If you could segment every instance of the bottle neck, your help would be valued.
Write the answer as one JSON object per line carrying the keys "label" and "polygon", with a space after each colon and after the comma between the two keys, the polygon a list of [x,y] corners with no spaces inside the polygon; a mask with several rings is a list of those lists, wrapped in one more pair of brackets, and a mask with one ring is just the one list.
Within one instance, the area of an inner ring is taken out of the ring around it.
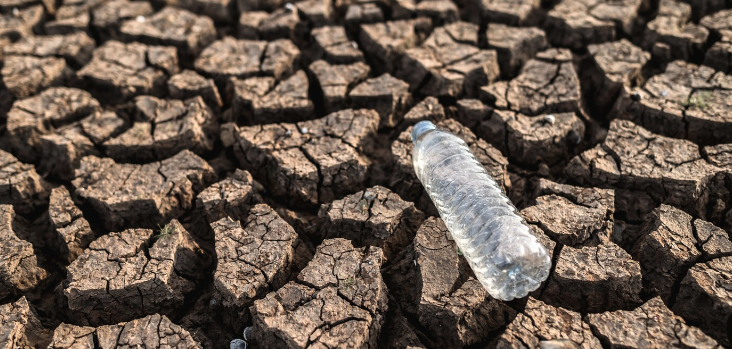
{"label": "bottle neck", "polygon": [[436,125],[430,121],[421,121],[414,125],[412,132],[411,133],[412,142],[416,144],[417,140],[423,135],[428,132],[436,129]]}

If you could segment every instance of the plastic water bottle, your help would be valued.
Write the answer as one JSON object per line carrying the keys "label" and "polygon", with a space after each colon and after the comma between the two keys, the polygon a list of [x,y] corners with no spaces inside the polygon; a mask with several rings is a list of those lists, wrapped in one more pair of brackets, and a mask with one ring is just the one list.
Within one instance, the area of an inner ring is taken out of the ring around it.
{"label": "plastic water bottle", "polygon": [[431,121],[421,121],[414,126],[411,136],[414,143],[413,162],[416,174],[436,207],[446,226],[478,279],[492,297],[505,301],[524,297],[539,286],[549,275],[551,264],[549,254],[532,233],[510,200],[473,154],[466,143],[454,134],[438,129]]}

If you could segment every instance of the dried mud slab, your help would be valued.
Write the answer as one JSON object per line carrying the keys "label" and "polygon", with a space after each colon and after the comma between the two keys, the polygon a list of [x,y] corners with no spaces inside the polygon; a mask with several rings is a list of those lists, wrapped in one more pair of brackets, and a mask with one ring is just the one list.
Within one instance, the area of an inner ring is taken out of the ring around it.
{"label": "dried mud slab", "polygon": [[142,17],[142,21],[138,21],[138,17],[124,22],[119,29],[124,42],[130,42],[137,41],[149,45],[172,46],[177,48],[180,59],[184,61],[192,61],[202,50],[216,39],[216,32],[213,21],[209,17],[197,15],[186,10],[172,7],[166,7],[150,16]]}
{"label": "dried mud slab", "polygon": [[537,53],[546,49],[549,45],[544,31],[538,28],[523,28],[511,27],[501,24],[491,23],[486,31],[487,47],[497,51],[502,76],[511,77],[516,75],[525,62],[534,57]]}
{"label": "dried mud slab", "polygon": [[58,8],[54,17],[58,20],[67,19],[77,17],[83,15],[87,15],[92,10],[98,7],[107,0],[61,0]]}
{"label": "dried mud slab", "polygon": [[86,117],[100,109],[100,103],[88,92],[76,88],[56,87],[47,90],[38,95],[16,101],[7,115],[6,128],[6,135],[10,150],[24,161],[32,162],[37,160],[42,151],[42,144],[41,137],[55,132],[57,128],[71,123]]}
{"label": "dried mud slab", "polygon": [[575,149],[584,138],[585,126],[582,120],[573,113],[562,113],[541,115],[532,117],[511,111],[495,110],[490,118],[483,121],[477,126],[476,133],[482,139],[491,140],[492,145],[520,163],[531,166],[535,166],[542,163],[550,165],[569,159],[575,153]]}
{"label": "dried mud slab", "polygon": [[122,24],[129,20],[136,19],[142,16],[142,20],[155,12],[151,4],[145,1],[115,0],[108,0],[92,11],[92,15],[91,26],[103,42],[111,40],[122,41],[122,36],[120,30]]}
{"label": "dried mud slab", "polygon": [[612,309],[630,309],[642,303],[640,296],[642,286],[641,265],[632,259],[630,255],[617,245],[613,243],[578,248],[563,246],[557,259],[555,269],[548,281],[541,297],[543,302],[580,312],[597,312]]}
{"label": "dried mud slab", "polygon": [[478,46],[479,36],[479,26],[472,23],[461,21],[457,21],[434,29],[430,35],[423,41],[421,46],[427,46],[435,48],[443,46],[447,46],[457,44],[462,44],[474,46]]}
{"label": "dried mud slab", "polygon": [[474,45],[462,43],[460,34],[469,35],[478,31],[477,26],[462,22],[458,22],[447,26],[439,28],[418,47],[407,49],[401,59],[397,74],[401,78],[410,84],[410,90],[429,96],[441,96],[458,97],[462,95],[475,95],[480,87],[492,82],[499,77],[498,55],[492,50],[482,50]]}
{"label": "dried mud slab", "polygon": [[83,80],[88,90],[98,98],[113,104],[125,102],[139,95],[145,95],[162,96],[166,91],[165,87],[168,76],[174,74],[178,71],[178,56],[174,47],[147,46],[139,43],[132,43],[126,44],[116,41],[109,41],[94,51],[92,61],[77,72],[77,76]]}
{"label": "dried mud slab", "polygon": [[349,40],[346,34],[344,27],[340,26],[327,26],[311,30],[311,34],[313,39],[313,60],[322,59],[332,64],[348,64],[365,61],[364,54],[358,49],[358,45],[353,41]]}
{"label": "dried mud slab", "polygon": [[716,72],[710,68],[680,61],[676,61],[667,65],[665,73],[651,77],[642,87],[633,90],[623,89],[611,113],[614,117],[631,120],[655,133],[670,137],[687,139],[699,144],[712,144],[732,141],[732,115],[728,101],[732,95],[732,77],[721,72]]}
{"label": "dried mud slab", "polygon": [[547,340],[571,341],[565,346],[569,348],[578,348],[585,349],[602,348],[600,341],[593,334],[588,324],[582,321],[580,313],[546,304],[529,296],[525,309],[508,325],[505,331],[493,342],[492,347],[499,349],[539,348],[544,346],[540,342]]}
{"label": "dried mud slab", "polygon": [[40,136],[41,151],[38,160],[39,171],[44,174],[51,174],[63,180],[72,180],[75,176],[75,171],[79,166],[82,157],[93,155],[98,157],[101,153],[99,150],[105,141],[123,132],[126,124],[126,120],[116,113],[111,111],[103,112],[98,111],[72,124],[58,128],[51,133]]}
{"label": "dried mud slab", "polygon": [[499,109],[506,109],[516,111],[526,115],[533,116],[545,113],[557,113],[568,112],[581,113],[581,100],[580,81],[572,63],[572,54],[568,50],[560,49],[550,49],[539,54],[524,65],[517,77],[509,81],[500,81],[481,88],[481,99]]}
{"label": "dried mud slab", "polygon": [[413,20],[400,20],[381,23],[365,24],[361,25],[359,36],[359,41],[365,54],[373,64],[377,73],[393,73],[397,67],[400,57],[405,53],[407,49],[417,46],[421,41],[425,32],[432,28],[429,20],[425,19],[415,19]]}
{"label": "dried mud slab", "polygon": [[490,23],[500,23],[515,26],[530,26],[538,24],[540,18],[541,1],[535,0],[521,0],[517,1],[505,0],[478,0],[478,7],[481,12],[483,18],[487,19]]}
{"label": "dried mud slab", "polygon": [[597,108],[606,109],[610,108],[623,88],[629,88],[642,85],[644,81],[642,70],[652,56],[625,39],[607,43],[588,45],[589,56],[588,60],[590,65],[589,71],[583,74],[583,87],[593,91],[603,91],[592,95],[592,100]]}
{"label": "dried mud slab", "polygon": [[453,114],[453,118],[454,118],[463,125],[473,130],[483,121],[491,117],[494,111],[493,108],[486,105],[479,100],[475,99],[462,99],[457,101]]}
{"label": "dried mud slab", "polygon": [[270,13],[263,11],[245,11],[240,14],[237,26],[237,36],[239,39],[258,40],[260,35],[260,25],[270,17]]}
{"label": "dried mud slab", "polygon": [[458,6],[452,0],[423,0],[418,3],[415,8],[415,12],[418,17],[425,17],[430,18],[435,25],[450,23],[460,20],[460,15]]}
{"label": "dried mud slab", "polygon": [[704,61],[704,65],[711,67],[715,69],[729,74],[732,73],[732,60],[729,59],[730,54],[732,54],[732,37],[725,37],[723,40],[716,43],[707,50]]}
{"label": "dried mud slab", "polygon": [[439,122],[446,118],[445,109],[440,103],[438,99],[430,96],[418,103],[404,115],[404,119],[400,126],[400,129],[413,125],[421,121],[426,120],[434,122]]}
{"label": "dried mud slab", "polygon": [[0,348],[39,348],[46,347],[51,340],[51,332],[44,328],[35,310],[25,297],[22,297],[16,301],[11,303],[0,305]]}
{"label": "dried mud slab", "polygon": [[214,297],[227,314],[224,321],[233,324],[239,324],[249,318],[248,308],[255,300],[263,297],[267,293],[278,289],[286,283],[291,275],[295,241],[298,236],[294,229],[271,208],[265,204],[259,204],[252,207],[244,221],[236,221],[227,217],[212,223],[210,227],[214,230],[216,254],[218,262],[214,274]]}
{"label": "dried mud slab", "polygon": [[320,233],[326,238],[343,238],[351,240],[355,246],[377,246],[381,248],[387,258],[391,259],[411,242],[424,217],[423,213],[416,209],[413,203],[405,201],[388,189],[381,186],[376,186],[321,206],[318,216],[324,221]]}
{"label": "dried mud slab", "polygon": [[285,4],[285,0],[264,0],[254,1],[240,0],[236,0],[237,8],[240,12],[261,11],[273,11],[280,8]]}
{"label": "dried mud slab", "polygon": [[3,58],[3,64],[0,74],[2,78],[2,84],[13,97],[17,99],[26,98],[39,93],[48,87],[64,85],[70,77],[72,72],[68,67],[66,62],[63,58],[49,57],[38,57],[27,55],[11,55]]}
{"label": "dried mud slab", "polygon": [[362,188],[366,179],[366,172],[371,162],[366,155],[372,149],[379,118],[378,114],[371,110],[349,110],[330,114],[324,118],[293,124],[284,123],[237,128],[233,125],[227,125],[223,131],[222,139],[225,146],[234,145],[234,153],[243,169],[248,170],[268,188],[274,196],[284,198],[293,205],[313,206],[335,200]]}
{"label": "dried mud slab", "polygon": [[36,5],[17,10],[17,14],[13,14],[11,9],[10,13],[3,12],[0,16],[0,39],[5,40],[10,40],[19,37],[28,37],[33,35],[33,32],[38,30],[43,22],[44,16],[44,9],[42,5]]}
{"label": "dried mud slab", "polygon": [[108,158],[100,158],[93,156],[82,158],[76,177],[72,182],[78,197],[91,204],[99,215],[108,230],[118,230],[130,225],[154,227],[170,219],[177,217],[187,210],[193,208],[195,197],[205,186],[213,181],[215,175],[212,168],[202,159],[187,149],[170,158],[157,162],[142,165],[132,164],[119,164]]}
{"label": "dried mud slab", "polygon": [[106,141],[104,145],[107,155],[119,162],[126,162],[130,161],[143,162],[167,159],[183,150],[189,150],[198,154],[202,154],[213,149],[215,137],[219,130],[218,121],[201,97],[195,97],[186,101],[174,100],[164,100],[154,97],[142,96],[135,99],[134,104],[135,122],[132,127],[123,133]]}
{"label": "dried mud slab", "polygon": [[694,219],[686,213],[676,208],[664,204],[649,214],[640,231],[640,237],[631,253],[642,265],[644,289],[648,294],[659,295],[664,302],[671,302],[675,292],[674,288],[692,265],[700,260],[709,260],[715,258],[732,255],[732,243],[724,231],[710,223],[699,219]]}
{"label": "dried mud slab", "polygon": [[716,341],[705,334],[698,328],[687,325],[685,321],[668,309],[661,299],[657,297],[648,301],[641,306],[632,311],[622,310],[597,314],[589,314],[584,318],[590,325],[593,331],[603,342],[613,347],[634,348],[650,348],[655,349],[676,347],[693,348],[721,348]]}
{"label": "dried mud slab", "polygon": [[300,55],[299,49],[289,40],[283,39],[270,42],[247,40],[238,40],[230,37],[226,37],[216,41],[204,49],[195,61],[195,68],[205,76],[213,78],[220,86],[224,86],[229,78],[246,78],[256,76],[271,76],[278,79],[288,76],[296,71]]}
{"label": "dried mud slab", "polygon": [[308,98],[309,82],[306,73],[300,70],[288,78],[282,81],[260,98],[256,98],[250,101],[252,108],[252,124],[258,124],[288,122],[297,122],[314,118],[314,107],[312,101]]}
{"label": "dried mud slab", "polygon": [[348,97],[349,93],[355,86],[363,81],[367,78],[371,68],[366,64],[362,62],[358,62],[346,65],[332,65],[323,60],[319,60],[312,63],[309,67],[309,72],[317,83],[319,91],[323,98],[322,102],[325,112],[330,113],[347,108],[350,104]]}
{"label": "dried mud slab", "polygon": [[210,108],[217,110],[223,107],[223,102],[216,85],[212,79],[208,79],[191,70],[185,70],[180,73],[173,76],[168,80],[168,92],[170,97],[175,99],[184,100],[200,96]]}
{"label": "dried mud slab", "polygon": [[677,60],[683,60],[688,61],[695,57],[701,56],[709,36],[709,30],[690,21],[692,10],[691,5],[677,0],[660,0],[657,16],[647,24],[642,43],[643,48],[651,53],[664,64]]}
{"label": "dried mud slab", "polygon": [[390,312],[382,328],[382,334],[380,338],[380,348],[389,349],[420,348],[425,348],[417,334],[417,330],[412,326],[401,310],[390,309]]}
{"label": "dried mud slab", "polygon": [[57,9],[54,3],[47,0],[4,0],[0,5],[0,12],[5,13],[12,13],[13,8],[19,9],[23,9],[37,5],[41,5],[45,7],[48,12],[52,13]]}
{"label": "dried mud slab", "polygon": [[719,167],[724,168],[729,168],[732,164],[732,142],[727,144],[721,144],[714,146],[708,146],[703,148],[703,153],[708,161],[712,164]]}
{"label": "dried mud slab", "polygon": [[730,345],[727,329],[727,324],[732,313],[732,297],[727,286],[732,276],[732,257],[727,256],[694,265],[688,272],[681,282],[676,300],[672,308],[675,313],[680,315],[691,324],[697,326],[707,334],[724,346]]}
{"label": "dried mud slab", "polygon": [[605,243],[611,242],[614,229],[615,195],[613,189],[584,188],[555,183],[541,178],[537,185],[536,194],[540,195],[536,200],[536,204],[528,207],[521,211],[527,222],[539,226],[550,237],[561,244],[575,247],[579,245]]}
{"label": "dried mud slab", "polygon": [[478,281],[474,279],[443,222],[438,218],[430,217],[421,226],[417,232],[413,243],[402,254],[397,262],[384,271],[392,293],[406,312],[416,316],[420,324],[427,330],[425,334],[440,348],[459,348],[487,340],[491,332],[509,323],[516,312],[501,301],[492,298]]}
{"label": "dried mud slab", "polygon": [[95,234],[92,230],[87,220],[83,217],[83,213],[74,202],[68,190],[64,186],[60,186],[51,190],[50,200],[48,210],[48,217],[51,224],[52,236],[50,244],[57,254],[57,258],[68,264],[74,261],[89,245],[95,238]]}
{"label": "dried mud slab", "polygon": [[253,101],[260,99],[270,92],[276,84],[276,79],[272,77],[254,77],[243,79],[232,77],[227,82],[225,93],[231,97],[231,115],[225,117],[226,121],[231,121],[248,123],[252,124],[253,112]]}
{"label": "dried mud slab", "polygon": [[49,57],[55,57],[64,58],[69,66],[79,67],[83,66],[91,59],[92,53],[96,45],[94,40],[84,33],[79,32],[67,35],[36,36],[25,38],[3,48],[3,55],[10,56],[10,55],[31,56],[40,58]]}
{"label": "dried mud slab", "polygon": [[[394,188],[396,193],[406,201],[414,202],[419,209],[429,214],[436,212],[431,201],[424,191],[421,182],[417,179],[412,161],[412,154],[414,146],[411,137],[412,126],[401,133],[391,146],[391,151],[394,157],[394,162],[391,177],[389,181],[389,187]],[[467,144],[487,171],[498,183],[504,190],[511,185],[507,172],[508,161],[497,149],[474,135],[472,131],[452,119],[447,119],[437,124],[438,127],[449,131],[461,137]]]}
{"label": "dried mud slab", "polygon": [[98,348],[102,349],[125,348],[167,348],[190,349],[202,349],[201,345],[193,339],[185,329],[173,323],[164,315],[155,314],[127,322],[123,322],[113,325],[107,325],[98,327],[78,326],[63,323],[54,330],[52,343],[47,348],[52,349],[91,349]]}
{"label": "dried mud slab", "polygon": [[337,20],[337,14],[334,12],[332,0],[306,0],[304,1],[300,1],[295,4],[301,19],[308,23],[312,27],[319,27],[332,24]]}
{"label": "dried mud slab", "polygon": [[66,35],[78,32],[90,34],[89,27],[91,20],[90,13],[84,12],[80,14],[72,17],[60,19],[57,15],[57,20],[45,22],[44,27],[45,33],[51,35]]}
{"label": "dried mud slab", "polygon": [[729,22],[732,18],[732,10],[726,9],[704,17],[700,20],[699,24],[710,31],[714,36],[719,37],[719,41],[716,42],[707,50],[704,61],[704,65],[709,66],[715,69],[729,74],[732,73],[732,60],[728,57],[732,51],[732,26]]}
{"label": "dried mud slab", "polygon": [[548,12],[544,25],[551,43],[558,46],[579,49],[589,44],[613,41],[621,33],[630,36],[636,32],[635,24],[640,12],[647,10],[651,4],[645,0],[623,0],[619,1],[605,0],[562,0]]}
{"label": "dried mud slab", "polygon": [[237,1],[233,0],[167,0],[166,4],[183,8],[191,12],[212,18],[218,25],[223,25],[232,23],[235,19]]}
{"label": "dried mud slab", "polygon": [[301,22],[298,11],[288,8],[282,8],[270,13],[257,11],[255,12],[243,12],[239,18],[238,28],[238,37],[242,39],[250,39],[255,40],[259,39],[269,41],[279,39],[290,39],[299,42],[305,35],[306,28],[305,23]]}
{"label": "dried mud slab", "polygon": [[411,105],[412,101],[412,97],[409,91],[409,85],[403,81],[396,78],[387,73],[375,78],[368,79],[355,87],[349,92],[349,97],[354,108],[365,108],[372,109],[378,112],[380,117],[380,121],[379,128],[394,127],[400,123],[403,118],[404,114]]}
{"label": "dried mud slab", "polygon": [[0,150],[0,190],[3,194],[0,197],[0,204],[13,205],[18,212],[22,214],[29,213],[40,207],[44,206],[49,195],[50,186],[41,177],[36,171],[33,165],[23,163],[9,153]]}
{"label": "dried mud slab", "polygon": [[309,82],[305,71],[299,71],[293,75],[277,84],[274,78],[268,77],[254,77],[243,80],[232,78],[229,82],[227,89],[232,92],[234,98],[232,107],[234,117],[240,119],[247,125],[269,124],[281,122],[297,122],[312,119],[314,115],[314,106],[309,97]]}
{"label": "dried mud slab", "polygon": [[31,243],[18,237],[27,235],[25,222],[17,216],[11,205],[0,205],[0,299],[15,295],[27,294],[43,284],[49,275],[46,270],[40,267],[33,247]]}
{"label": "dried mud slab", "polygon": [[313,259],[305,269],[301,271],[296,280],[269,294],[263,299],[255,301],[251,308],[253,327],[251,334],[252,345],[270,348],[323,348],[327,347],[376,348],[379,335],[387,308],[387,289],[382,279],[380,271],[384,258],[382,250],[376,247],[354,248],[348,240],[340,239],[330,239],[324,241],[318,248]]}
{"label": "dried mud slab", "polygon": [[229,217],[236,221],[242,221],[246,220],[251,206],[262,201],[257,189],[260,185],[256,183],[249,172],[237,169],[231,176],[208,187],[197,196],[196,206],[203,209],[209,222],[214,223],[224,218]]}
{"label": "dried mud slab", "polygon": [[[707,204],[727,194],[719,182],[724,175],[721,170],[705,161],[699,153],[699,147],[688,141],[659,136],[626,120],[614,120],[610,125],[610,129],[604,142],[572,159],[564,171],[568,177],[582,184],[597,186],[610,186],[622,189],[641,191],[657,202],[675,206],[689,212],[697,212],[702,218],[715,212],[707,213]],[[716,211],[721,208],[711,208]]]}
{"label": "dried mud slab", "polygon": [[64,283],[63,292],[68,301],[68,306],[77,322],[94,326],[131,320],[140,317],[157,313],[169,315],[177,314],[183,304],[185,295],[194,289],[200,273],[206,266],[208,261],[203,255],[203,251],[178,221],[174,220],[159,229],[157,233],[149,229],[132,229],[105,235],[92,242],[86,250],[73,262],[67,267],[67,279]]}
{"label": "dried mud slab", "polygon": [[347,29],[350,31],[356,32],[361,24],[368,24],[384,22],[384,13],[377,3],[356,3],[348,6],[344,19]]}

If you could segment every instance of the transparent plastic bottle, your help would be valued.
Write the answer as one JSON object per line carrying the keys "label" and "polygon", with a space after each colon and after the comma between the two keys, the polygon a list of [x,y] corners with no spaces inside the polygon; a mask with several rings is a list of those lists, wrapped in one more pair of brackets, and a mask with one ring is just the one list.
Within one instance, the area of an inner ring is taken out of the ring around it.
{"label": "transparent plastic bottle", "polygon": [[413,162],[416,174],[435,205],[441,217],[478,279],[492,297],[506,301],[524,297],[539,286],[548,276],[551,265],[549,254],[532,233],[510,200],[473,154],[465,142],[454,134],[438,129],[429,120],[415,124],[411,135],[414,143]]}

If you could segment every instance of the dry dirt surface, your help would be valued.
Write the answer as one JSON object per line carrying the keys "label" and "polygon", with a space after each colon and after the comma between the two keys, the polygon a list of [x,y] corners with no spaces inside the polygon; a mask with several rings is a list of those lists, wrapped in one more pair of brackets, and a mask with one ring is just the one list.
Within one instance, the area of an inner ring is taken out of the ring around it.
{"label": "dry dirt surface", "polygon": [[[732,348],[732,1],[721,0],[0,0],[0,349],[60,348],[352,349],[491,349]],[[460,136],[509,197],[553,259],[549,278],[526,298],[505,302],[492,298],[475,278],[413,170],[411,130],[424,119]]]}

